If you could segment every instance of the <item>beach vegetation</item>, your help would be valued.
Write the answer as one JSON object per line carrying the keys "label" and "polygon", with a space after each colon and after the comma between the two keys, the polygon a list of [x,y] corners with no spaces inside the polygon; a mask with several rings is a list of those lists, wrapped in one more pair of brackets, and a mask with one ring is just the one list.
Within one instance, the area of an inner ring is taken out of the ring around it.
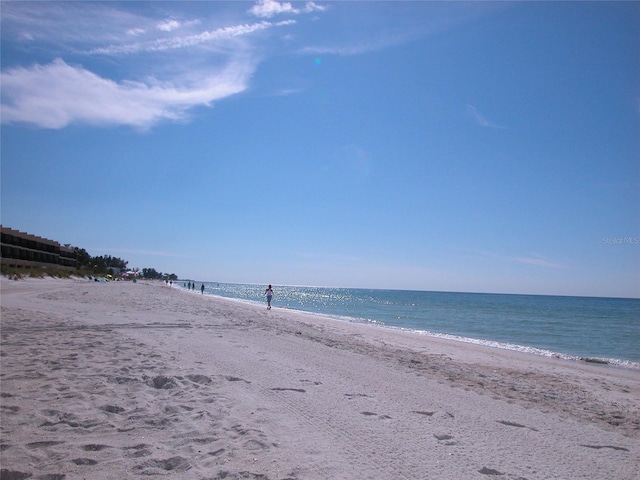
{"label": "beach vegetation", "polygon": [[[93,263],[89,262],[87,265],[73,269],[73,268],[58,267],[54,265],[48,266],[22,266],[0,265],[0,274],[6,277],[17,280],[25,278],[45,278],[49,277],[65,279],[71,278],[98,277],[103,276],[117,278],[120,276],[113,267],[104,268],[99,262]],[[153,268],[143,268],[140,277],[149,280],[172,280],[176,281],[179,277],[175,274],[168,274],[159,272]]]}
{"label": "beach vegetation", "polygon": [[84,277],[89,276],[90,274],[82,270],[57,267],[54,265],[45,267],[39,266],[20,266],[20,267],[5,265],[1,265],[0,269],[0,273],[5,276],[12,279],[33,278],[44,278],[48,277],[61,278]]}

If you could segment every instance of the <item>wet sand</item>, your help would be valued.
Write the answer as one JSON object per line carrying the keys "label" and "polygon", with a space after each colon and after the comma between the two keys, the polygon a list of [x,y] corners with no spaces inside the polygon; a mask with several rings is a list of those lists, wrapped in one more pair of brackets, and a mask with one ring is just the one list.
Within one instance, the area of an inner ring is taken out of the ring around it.
{"label": "wet sand", "polygon": [[1,279],[0,461],[3,479],[118,479],[152,475],[191,479],[536,479],[640,479],[640,372],[609,366],[542,357],[338,321],[277,308],[267,311],[264,307],[172,289],[159,282],[114,282],[102,284],[85,280],[14,280]]}

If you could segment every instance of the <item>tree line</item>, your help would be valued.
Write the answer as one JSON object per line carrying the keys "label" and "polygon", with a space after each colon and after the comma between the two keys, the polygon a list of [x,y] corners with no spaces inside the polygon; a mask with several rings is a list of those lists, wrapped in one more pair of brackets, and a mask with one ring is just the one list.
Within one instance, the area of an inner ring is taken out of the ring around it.
{"label": "tree line", "polygon": [[[126,272],[127,270],[128,261],[109,255],[95,256],[91,256],[85,249],[77,247],[72,247],[66,245],[74,250],[76,256],[77,268],[91,273],[95,275],[103,275]],[[160,279],[177,280],[177,275],[173,274],[168,274],[156,271],[154,268],[144,268],[137,274],[144,279]]]}

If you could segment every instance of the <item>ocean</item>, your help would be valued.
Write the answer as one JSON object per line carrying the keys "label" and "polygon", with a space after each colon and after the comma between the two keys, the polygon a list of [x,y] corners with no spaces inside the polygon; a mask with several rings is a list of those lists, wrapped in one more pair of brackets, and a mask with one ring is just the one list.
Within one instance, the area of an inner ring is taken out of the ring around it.
{"label": "ocean", "polygon": [[[530,295],[463,293],[294,286],[276,286],[272,306],[328,316],[344,321],[372,324],[382,328],[402,329],[420,335],[429,335],[548,356],[606,362],[628,368],[640,370],[640,299],[600,298]],[[214,295],[266,305],[263,285],[196,282],[196,290],[205,285],[205,295]],[[173,283],[180,288],[186,288],[187,280]]]}

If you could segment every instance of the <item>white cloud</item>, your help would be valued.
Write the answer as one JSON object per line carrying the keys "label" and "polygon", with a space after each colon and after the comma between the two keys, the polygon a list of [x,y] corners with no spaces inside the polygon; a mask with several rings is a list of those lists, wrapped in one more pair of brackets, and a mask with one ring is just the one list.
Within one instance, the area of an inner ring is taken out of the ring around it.
{"label": "white cloud", "polygon": [[195,25],[199,25],[201,22],[199,19],[181,22],[174,19],[169,19],[164,21],[157,24],[156,29],[166,32],[171,32],[175,30],[191,27]]}
{"label": "white cloud", "polygon": [[308,1],[305,5],[305,6],[302,12],[309,13],[316,11],[325,11],[326,7],[315,4],[313,1]]}
{"label": "white cloud", "polygon": [[258,0],[256,4],[248,11],[257,17],[269,18],[281,14],[291,14],[310,13],[316,11],[324,11],[325,7],[317,5],[312,1],[306,3],[303,9],[294,8],[290,2],[279,2],[275,0]]}
{"label": "white cloud", "polygon": [[282,13],[298,13],[289,2],[280,2],[273,0],[259,0],[249,11],[256,16],[269,18]]}
{"label": "white cloud", "polygon": [[28,123],[44,128],[59,129],[76,122],[98,125],[112,125],[119,124],[145,128],[165,119],[177,120],[185,117],[189,108],[200,105],[209,105],[213,101],[238,93],[244,90],[253,71],[253,65],[247,62],[231,62],[223,70],[205,77],[190,85],[156,84],[128,81],[118,82],[103,78],[80,66],[72,66],[57,58],[51,64],[14,68],[2,73],[2,123]]}
{"label": "white cloud", "polygon": [[157,29],[162,31],[169,32],[170,32],[179,28],[180,28],[181,24],[177,21],[173,19],[172,19],[159,23],[156,27]]}

